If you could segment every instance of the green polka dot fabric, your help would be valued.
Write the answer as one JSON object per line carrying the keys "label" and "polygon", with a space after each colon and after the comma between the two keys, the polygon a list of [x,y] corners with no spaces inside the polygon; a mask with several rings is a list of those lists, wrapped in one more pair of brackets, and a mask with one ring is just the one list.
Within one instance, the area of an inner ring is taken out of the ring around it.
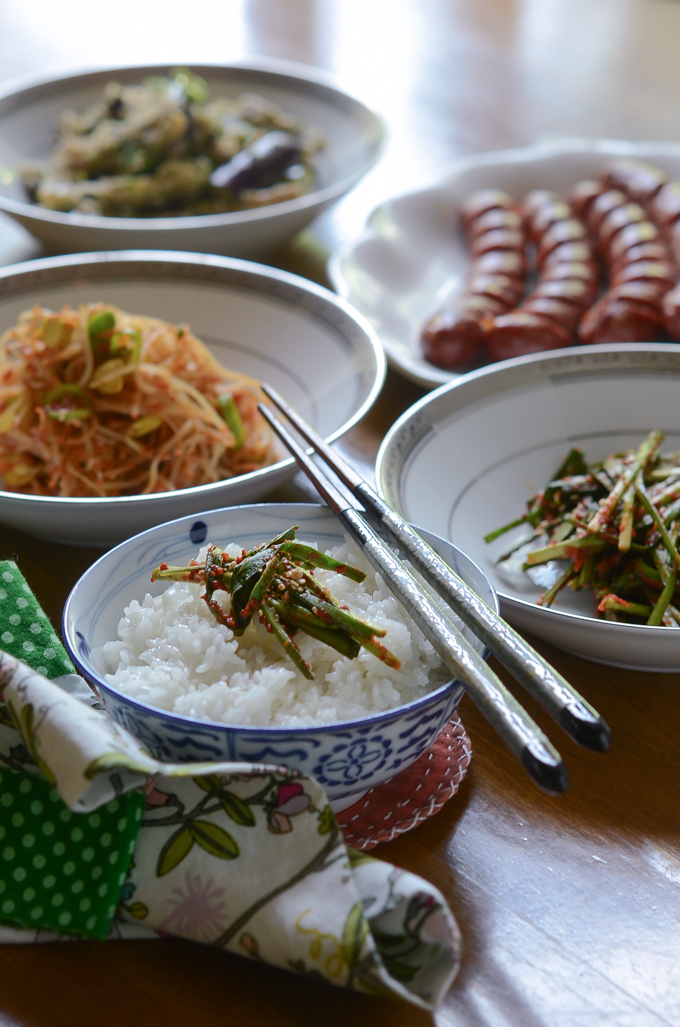
{"label": "green polka dot fabric", "polygon": [[28,584],[15,563],[8,561],[0,561],[0,648],[22,661],[46,677],[51,679],[69,673],[74,673],[74,668],[46,615],[40,607]]}
{"label": "green polka dot fabric", "polygon": [[[127,793],[91,814],[72,813],[44,777],[0,767],[0,920],[15,926],[46,929],[63,934],[102,938],[108,934],[135,845],[144,806],[144,797],[138,792]],[[15,563],[0,560],[0,648],[50,679],[74,672],[74,668],[49,621]]]}
{"label": "green polka dot fabric", "polygon": [[108,934],[135,845],[144,806],[144,796],[138,792],[129,793],[88,814],[74,814],[64,804],[57,793],[43,777],[0,768],[0,920],[21,926],[47,929],[58,933],[103,938]]}

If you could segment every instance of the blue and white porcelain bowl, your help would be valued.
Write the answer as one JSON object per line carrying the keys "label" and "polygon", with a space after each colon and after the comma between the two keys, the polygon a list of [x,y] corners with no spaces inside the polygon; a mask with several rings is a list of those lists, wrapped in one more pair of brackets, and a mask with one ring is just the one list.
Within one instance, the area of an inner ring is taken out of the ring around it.
{"label": "blue and white porcelain bowl", "polygon": [[[111,716],[140,740],[156,758],[171,762],[218,760],[276,763],[315,776],[324,786],[336,809],[352,803],[359,794],[385,781],[414,762],[427,749],[449,720],[464,691],[459,681],[450,681],[422,698],[396,709],[343,723],[294,728],[233,726],[188,718],[148,706],[120,692],[105,681],[107,666],[101,646],[117,636],[117,626],[125,606],[148,593],[159,594],[166,585],[150,582],[151,571],[163,561],[180,566],[195,556],[199,545],[235,541],[247,548],[268,540],[292,524],[299,524],[299,537],[325,548],[338,545],[346,538],[334,514],[325,506],[302,504],[261,504],[213,510],[160,525],[131,538],[102,557],[78,580],[66,603],[63,619],[64,640],[71,657],[82,674],[94,684]],[[482,571],[453,545],[424,530],[420,534],[494,610],[498,610],[496,595]],[[480,653],[485,651],[481,643],[471,635],[470,641]]]}

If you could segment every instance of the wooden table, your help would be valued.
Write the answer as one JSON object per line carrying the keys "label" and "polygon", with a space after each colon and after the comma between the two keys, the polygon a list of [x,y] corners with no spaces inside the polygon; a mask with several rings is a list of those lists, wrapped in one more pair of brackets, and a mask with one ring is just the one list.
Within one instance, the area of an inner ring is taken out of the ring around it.
{"label": "wooden table", "polygon": [[[248,54],[283,56],[334,70],[342,83],[386,116],[391,136],[384,158],[357,189],[279,256],[282,265],[323,281],[324,253],[358,232],[368,211],[384,197],[423,182],[456,154],[525,143],[545,134],[609,135],[635,139],[678,138],[680,4],[667,0],[390,0],[222,0],[195,6],[121,0],[106,12],[80,0],[0,6],[0,77],[67,62],[224,61]],[[577,749],[524,694],[521,700],[558,744],[571,770],[571,789],[559,800],[538,792],[468,701],[460,709],[474,745],[475,760],[459,795],[435,818],[376,852],[434,881],[448,898],[465,936],[463,970],[434,1022],[469,1027],[575,1027],[608,1024],[625,1027],[680,1023],[680,795],[678,675],[636,674],[598,666],[535,643],[608,719],[614,733],[611,753],[603,757]],[[339,991],[189,943],[166,941],[0,948],[0,1026],[49,1027],[86,1024],[212,1025],[425,1024],[433,1019],[411,1007]],[[15,556],[55,625],[70,587],[96,554],[91,551],[53,547],[0,528],[0,557]],[[391,372],[378,403],[341,447],[369,474],[380,439],[396,417],[422,394]],[[37,255],[39,250],[22,231],[0,222],[0,261],[8,262]]]}

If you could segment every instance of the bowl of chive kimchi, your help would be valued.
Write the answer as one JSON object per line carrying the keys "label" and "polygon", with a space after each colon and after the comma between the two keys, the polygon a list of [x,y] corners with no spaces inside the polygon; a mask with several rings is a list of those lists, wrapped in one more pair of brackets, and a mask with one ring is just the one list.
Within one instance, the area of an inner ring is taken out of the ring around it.
{"label": "bowl of chive kimchi", "polygon": [[273,384],[326,438],[338,438],[368,410],[383,383],[385,357],[373,332],[353,310],[326,290],[291,274],[235,259],[179,253],[126,251],[50,258],[0,270],[0,523],[51,541],[92,546],[112,545],[153,525],[199,510],[262,498],[294,474],[294,463],[278,444],[259,410],[261,380]]}
{"label": "bowl of chive kimchi", "polygon": [[[412,764],[444,728],[463,694],[462,684],[451,676],[430,644],[354,542],[348,540],[335,514],[327,506],[299,503],[263,503],[201,512],[154,527],[122,543],[95,562],[76,583],[64,608],[63,631],[66,646],[81,673],[94,685],[111,716],[138,738],[158,758],[173,762],[221,760],[282,764],[317,777],[331,799],[349,805],[363,793]],[[422,537],[494,611],[498,603],[488,580],[473,562],[449,543],[422,530]],[[461,625],[471,647],[486,656],[484,645]],[[286,830],[286,821],[273,817],[272,830]]]}
{"label": "bowl of chive kimchi", "polygon": [[377,478],[384,497],[405,517],[454,542],[483,568],[499,595],[503,615],[515,625],[566,650],[616,667],[680,672],[680,344],[666,343],[590,345],[513,359],[476,371],[426,397],[404,414],[387,435],[378,457]]}

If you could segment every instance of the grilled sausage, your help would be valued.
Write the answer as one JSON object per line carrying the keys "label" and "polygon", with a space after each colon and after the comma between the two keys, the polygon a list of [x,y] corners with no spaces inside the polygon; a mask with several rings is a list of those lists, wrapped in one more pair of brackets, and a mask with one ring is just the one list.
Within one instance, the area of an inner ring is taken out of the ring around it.
{"label": "grilled sausage", "polygon": [[[661,170],[644,162],[619,162],[602,172],[609,182],[616,185],[645,206],[649,219],[638,227],[646,229],[645,240],[627,248],[624,252],[612,252],[612,273],[618,280],[627,264],[649,261],[671,265],[673,281],[664,295],[659,296],[662,279],[648,281],[648,287],[641,291],[638,277],[629,280],[637,286],[639,296],[657,294],[655,306],[660,308],[663,326],[672,339],[680,340],[680,288],[671,288],[675,283],[680,262],[680,182],[667,182],[666,176]],[[616,249],[621,250],[624,243],[634,241],[631,233]]]}
{"label": "grilled sausage", "polygon": [[670,259],[670,252],[668,246],[662,241],[636,244],[616,256],[612,256],[612,260],[610,270],[611,275],[614,276],[620,268],[630,263],[635,263],[641,260],[665,261]]}
{"label": "grilled sausage", "polygon": [[537,248],[537,263],[540,268],[552,251],[562,244],[587,240],[588,234],[586,228],[581,221],[572,216],[561,221],[553,223],[541,238]]}
{"label": "grilled sausage", "polygon": [[448,369],[471,366],[479,356],[485,323],[515,307],[522,298],[526,273],[525,236],[522,219],[514,209],[514,203],[508,195],[498,190],[482,190],[469,197],[461,207],[459,212],[467,237],[472,260],[466,285],[462,294],[428,320],[421,335],[421,347],[426,358],[436,365]]}
{"label": "grilled sausage", "polygon": [[657,304],[636,301],[608,293],[585,314],[579,326],[579,337],[584,344],[619,342],[646,342],[658,339],[663,330],[661,312]]}
{"label": "grilled sausage", "polygon": [[493,327],[484,334],[484,346],[491,360],[497,361],[536,352],[569,346],[572,342],[572,334],[552,317],[545,316],[533,310],[523,307],[494,318]]}
{"label": "grilled sausage", "polygon": [[680,340],[680,285],[679,285],[665,295],[662,301],[662,310],[664,327],[671,337],[675,340]]}
{"label": "grilled sausage", "polygon": [[[492,361],[572,344],[576,339],[586,344],[617,341],[651,341],[663,336],[663,325],[674,338],[680,339],[680,285],[675,287],[680,260],[680,183],[668,183],[663,171],[644,161],[615,158],[593,179],[579,182],[563,196],[544,188],[531,191],[517,207],[508,195],[498,190],[479,190],[461,205],[460,214],[468,239],[472,261],[464,294],[430,320],[423,331],[422,345],[427,358],[444,367],[470,366],[484,350]],[[525,245],[528,241],[539,277],[533,291],[523,300],[527,270]],[[610,277],[606,293],[596,301],[599,283],[596,252]]]}
{"label": "grilled sausage", "polygon": [[498,229],[521,230],[523,223],[521,217],[514,209],[508,208],[494,208],[474,219],[474,231],[476,235],[485,233],[489,231]]}
{"label": "grilled sausage", "polygon": [[520,251],[488,251],[476,260],[471,270],[472,277],[478,273],[495,274],[503,274],[524,282],[527,271],[527,264],[524,250]]}
{"label": "grilled sausage", "polygon": [[[661,185],[651,172],[617,164],[618,171],[614,174],[614,165],[602,176],[604,181],[626,187],[605,191],[592,201],[587,217],[590,227],[596,233],[599,251],[610,277],[609,289],[587,312],[580,323],[578,331],[580,341],[585,344],[612,342],[652,341],[663,336],[661,300],[674,283],[674,269],[669,259],[669,251],[640,203],[630,201],[629,184],[639,197],[659,189]],[[644,259],[653,256],[659,259]]]}
{"label": "grilled sausage", "polygon": [[528,229],[530,228],[530,224],[537,210],[544,204],[562,200],[560,194],[550,190],[540,189],[532,191],[525,195],[521,203],[520,213]]}
{"label": "grilled sausage", "polygon": [[680,183],[672,182],[663,186],[655,196],[651,198],[647,205],[651,219],[657,224],[662,231],[672,223],[680,219]]}
{"label": "grilled sausage", "polygon": [[469,235],[471,224],[483,215],[493,210],[511,210],[513,206],[513,200],[508,194],[500,190],[488,189],[477,191],[470,195],[459,208],[459,215],[465,230]]}
{"label": "grilled sausage", "polygon": [[669,291],[665,283],[646,279],[621,281],[613,287],[610,294],[612,299],[624,299],[655,306],[660,305]]}
{"label": "grilled sausage", "polygon": [[670,249],[671,258],[674,262],[676,267],[680,267],[680,220],[667,226],[665,233],[664,233]]}
{"label": "grilled sausage", "polygon": [[621,262],[628,262],[627,254],[631,252],[636,248],[643,245],[655,244],[664,247],[664,254],[662,259],[669,259],[670,251],[656,225],[649,221],[644,221],[630,224],[621,229],[611,241],[608,248],[607,259],[612,267]]}
{"label": "grilled sausage", "polygon": [[667,177],[662,170],[646,161],[632,158],[617,158],[606,164],[597,177],[611,188],[620,189],[633,199],[644,205],[652,199],[657,194],[667,181]]}
{"label": "grilled sausage", "polygon": [[502,314],[507,309],[506,305],[488,296],[462,296],[448,307],[434,315],[427,323],[421,336],[421,344],[424,355],[432,363],[447,370],[472,364],[476,358],[482,342],[482,330],[480,322],[484,319]]}
{"label": "grilled sausage", "polygon": [[592,233],[597,236],[601,222],[611,211],[625,205],[628,201],[628,196],[619,190],[610,189],[602,193],[594,199],[588,210],[586,218],[586,224]]}
{"label": "grilled sausage", "polygon": [[595,180],[586,180],[578,183],[569,190],[565,196],[565,200],[571,207],[575,216],[585,221],[590,207],[596,198],[609,188],[603,183]]}
{"label": "grilled sausage", "polygon": [[663,291],[668,292],[675,285],[675,272],[670,262],[666,260],[655,261],[641,260],[632,262],[623,266],[612,276],[611,282],[612,288],[627,281],[648,281],[653,283]]}
{"label": "grilled sausage", "polygon": [[532,242],[538,244],[543,236],[553,225],[571,218],[573,215],[571,207],[561,199],[549,200],[537,206],[533,214],[525,218],[529,236]]}
{"label": "grilled sausage", "polygon": [[522,306],[522,310],[543,316],[556,323],[568,331],[573,332],[582,314],[582,310],[578,305],[559,297],[533,294]]}
{"label": "grilled sausage", "polygon": [[596,278],[596,268],[594,262],[583,261],[557,260],[549,259],[544,265],[541,272],[541,281],[552,281],[570,279],[582,280],[593,284]]}
{"label": "grilled sausage", "polygon": [[493,229],[475,236],[470,242],[470,253],[473,260],[478,257],[488,252],[499,251],[522,252],[525,241],[524,233],[518,229]]}
{"label": "grilled sausage", "polygon": [[535,288],[517,309],[493,318],[493,323],[483,322],[484,347],[491,360],[500,360],[528,353],[568,346],[575,342],[575,331],[582,314],[593,301],[598,291],[598,279],[593,250],[583,223],[574,217],[572,207],[554,194],[538,190],[526,196],[521,205],[521,211],[528,234],[536,247],[537,255],[538,279]]}
{"label": "grilled sausage", "polygon": [[598,240],[600,248],[603,253],[608,252],[611,243],[618,232],[632,224],[640,223],[648,220],[645,210],[637,203],[626,203],[613,209],[601,220],[598,231]]}
{"label": "grilled sausage", "polygon": [[504,274],[491,274],[477,271],[473,271],[469,278],[466,293],[471,296],[488,296],[500,302],[508,309],[515,307],[520,301],[524,292],[524,285],[523,281]]}
{"label": "grilled sausage", "polygon": [[589,239],[583,239],[578,241],[561,243],[545,256],[542,265],[544,269],[551,265],[564,262],[576,262],[588,264],[594,272],[596,268],[593,247]]}

